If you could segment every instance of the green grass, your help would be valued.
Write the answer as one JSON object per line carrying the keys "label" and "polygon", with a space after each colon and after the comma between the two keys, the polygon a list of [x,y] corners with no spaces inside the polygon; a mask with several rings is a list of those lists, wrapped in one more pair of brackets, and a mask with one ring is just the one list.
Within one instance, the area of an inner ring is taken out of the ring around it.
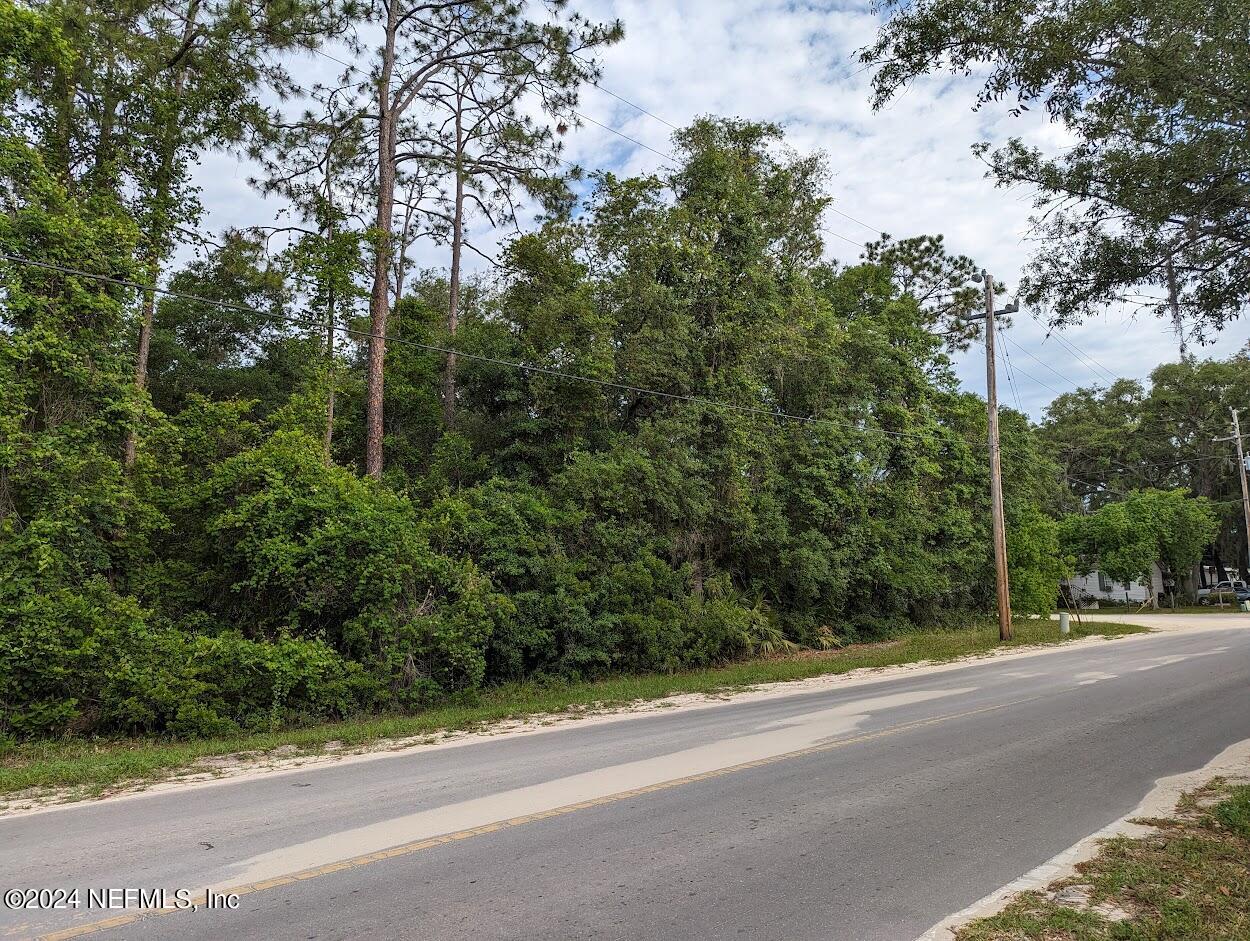
{"label": "green grass", "polygon": [[[608,707],[684,693],[718,693],[759,684],[924,661],[945,661],[998,648],[997,628],[987,626],[974,629],[903,634],[891,641],[822,652],[807,651],[793,656],[739,662],[717,668],[668,674],[642,674],[590,682],[553,685],[522,684],[499,686],[482,692],[472,704],[443,706],[415,714],[361,718],[301,728],[192,741],[149,739],[107,740],[66,740],[17,744],[0,758],[0,795],[35,794],[54,789],[65,798],[93,797],[122,785],[156,781],[182,772],[207,770],[200,759],[249,752],[267,753],[283,745],[295,746],[301,754],[316,754],[332,741],[350,749],[389,739],[418,737],[481,727],[505,719],[567,712],[588,707]],[[1027,620],[1017,622],[1011,646],[1062,642],[1055,621]],[[1144,632],[1146,627],[1086,620],[1081,626],[1073,622],[1070,639],[1096,634],[1114,636]]]}
{"label": "green grass", "polygon": [[1184,614],[1245,614],[1236,603],[1229,602],[1223,608],[1216,604],[1206,605],[1178,605],[1175,609],[1163,604],[1157,609],[1141,608],[1140,604],[1119,604],[1103,601],[1097,609],[1082,609],[1082,617],[1097,617],[1099,613],[1134,614],[1138,613],[1151,615]]}
{"label": "green grass", "polygon": [[[1023,892],[1000,914],[968,924],[957,933],[958,941],[1111,941],[1116,938],[1137,941],[1240,941],[1250,938],[1250,786],[1216,779],[1181,800],[1174,817],[1145,821],[1157,827],[1157,833],[1140,838],[1119,837],[1105,842],[1098,857],[1078,867],[1078,875],[1053,884],[1048,892]],[[1052,897],[1056,891],[1080,885],[1088,895],[1088,903],[1080,907],[1060,904]],[[1115,922],[1102,916],[1093,906],[1109,903],[1130,917]]]}

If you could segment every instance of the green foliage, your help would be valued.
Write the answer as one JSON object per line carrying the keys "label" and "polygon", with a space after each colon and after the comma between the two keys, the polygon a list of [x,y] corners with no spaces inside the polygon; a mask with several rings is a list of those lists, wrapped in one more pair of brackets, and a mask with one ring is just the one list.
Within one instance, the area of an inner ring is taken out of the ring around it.
{"label": "green foliage", "polygon": [[491,633],[497,600],[471,562],[458,563],[433,553],[419,535],[417,518],[406,500],[323,461],[318,442],[295,432],[276,432],[258,448],[223,461],[203,487],[204,544],[193,547],[192,564],[208,574],[199,608],[220,623],[236,625],[245,635],[272,640],[286,636],[322,639],[345,657],[365,665],[401,701],[419,702],[439,694],[478,686],[486,668],[482,649]]}
{"label": "green foliage", "polygon": [[1049,302],[1058,322],[1084,318],[1118,299],[1182,321],[1203,337],[1243,313],[1250,290],[1250,255],[1242,226],[1250,179],[1244,171],[1250,148],[1245,102],[1250,91],[1250,55],[1244,2],[1229,0],[879,0],[878,7],[888,15],[875,42],[862,52],[862,61],[879,67],[873,79],[874,103],[879,108],[919,76],[941,69],[984,78],[977,107],[1013,98],[1015,115],[1040,104],[1073,141],[1053,157],[1015,137],[986,158],[999,185],[1035,189],[1039,252],[1023,291],[1028,300]]}
{"label": "green foliage", "polygon": [[1061,541],[1065,550],[1076,557],[1078,571],[1087,572],[1097,569],[1113,580],[1128,583],[1141,579],[1150,582],[1153,564],[1158,564],[1166,575],[1179,576],[1200,561],[1204,549],[1218,532],[1218,519],[1206,498],[1191,498],[1183,488],[1169,491],[1149,490],[1131,492],[1118,502],[1108,504],[1089,514],[1075,514],[1065,518],[1060,526]]}
{"label": "green foliage", "polygon": [[[154,404],[164,413],[178,412],[192,393],[215,399],[255,399],[266,413],[279,406],[316,359],[317,346],[294,336],[284,320],[290,293],[280,270],[265,261],[260,238],[233,230],[202,260],[193,261],[171,279],[170,289],[181,295],[162,298],[156,309],[149,362],[149,388]],[[190,297],[206,298],[208,304]]]}
{"label": "green foliage", "polygon": [[162,732],[181,737],[223,734],[245,728],[277,727],[301,719],[344,716],[358,706],[359,666],[347,663],[322,641],[282,637],[272,644],[248,640],[235,630],[213,635],[195,634],[158,624],[131,598],[117,594],[98,575],[79,587],[41,592],[38,600],[21,585],[8,584],[0,598],[6,624],[0,640],[0,732],[23,738],[105,730],[135,734]]}
{"label": "green foliage", "polygon": [[1008,531],[1009,584],[1013,611],[1017,613],[1047,615],[1054,609],[1059,593],[1059,583],[1074,574],[1072,558],[1064,553],[1060,541],[1060,526],[1055,520],[1042,514],[1036,507],[1029,506],[1011,520]]}
{"label": "green foliage", "polygon": [[[225,305],[168,297],[155,309],[149,401],[134,390],[131,332],[143,300],[128,292],[20,266],[6,268],[0,454],[0,734],[16,738],[87,734],[214,735],[469,698],[491,683],[594,679],[630,672],[668,672],[882,637],[977,616],[992,604],[984,402],[958,391],[935,324],[951,311],[935,308],[924,284],[971,261],[946,257],[938,239],[908,240],[850,269],[822,263],[818,221],[826,200],[822,161],[788,153],[775,126],[705,119],[677,135],[683,164],[666,178],[599,178],[580,221],[556,217],[508,244],[500,277],[462,285],[459,328],[453,340],[443,321],[451,285],[436,272],[418,279],[392,313],[386,363],[386,478],[362,479],[354,466],[363,449],[361,345],[324,343],[325,327],[351,317],[358,242],[309,235],[274,265],[255,235],[235,232],[172,278],[175,288]],[[13,250],[126,276],[145,253],[130,214],[103,186],[88,199],[72,195],[11,139],[10,193],[0,233]],[[1020,607],[1042,611],[1052,601],[1058,476],[1022,415],[1002,416],[1009,518],[1020,525],[1012,559]],[[455,343],[460,357],[455,429],[444,426],[441,347]],[[145,429],[134,465],[121,467],[122,442],[140,410]],[[324,447],[330,389],[336,400],[332,446]],[[292,315],[310,324],[307,332],[282,325]],[[572,382],[562,372],[613,383]]]}
{"label": "green foliage", "polygon": [[1133,490],[1185,488],[1196,496],[1208,498],[1219,515],[1220,527],[1207,559],[1217,567],[1247,564],[1245,527],[1240,507],[1241,493],[1232,441],[1225,440],[1230,433],[1230,408],[1242,407],[1250,397],[1250,356],[1244,351],[1223,360],[1201,360],[1191,357],[1156,367],[1147,386],[1134,380],[1119,380],[1106,388],[1088,387],[1057,397],[1048,408],[1046,420],[1039,429],[1044,447],[1062,467],[1077,504],[1094,509]]}

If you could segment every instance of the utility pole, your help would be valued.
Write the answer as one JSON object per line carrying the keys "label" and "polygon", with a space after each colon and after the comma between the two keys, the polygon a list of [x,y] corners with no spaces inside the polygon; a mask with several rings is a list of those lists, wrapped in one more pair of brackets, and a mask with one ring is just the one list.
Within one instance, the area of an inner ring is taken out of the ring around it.
{"label": "utility pole", "polygon": [[[987,382],[988,438],[993,549],[996,575],[997,611],[1001,642],[1012,638],[1012,627],[1001,471],[1001,453],[999,431],[996,380],[994,290],[992,277],[983,269],[980,275],[974,275],[973,280],[983,282],[986,312],[983,316],[986,322],[985,343],[987,362]],[[1019,308],[1012,303],[1002,312],[1011,313]]]}
{"label": "utility pole", "polygon": [[1247,551],[1250,555],[1250,488],[1247,481],[1247,471],[1242,439],[1239,426],[1239,411],[1235,408],[1230,408],[1233,422],[1233,438],[1236,444],[1239,476],[1241,485],[1243,510],[1247,540]]}

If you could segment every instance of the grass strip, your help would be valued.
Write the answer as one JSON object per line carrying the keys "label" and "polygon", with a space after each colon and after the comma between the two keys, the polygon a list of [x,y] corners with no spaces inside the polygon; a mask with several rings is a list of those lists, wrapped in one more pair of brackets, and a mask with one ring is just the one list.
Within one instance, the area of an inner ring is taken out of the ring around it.
{"label": "grass strip", "polygon": [[[297,728],[188,741],[160,739],[78,739],[21,743],[0,757],[0,796],[29,795],[56,789],[65,798],[94,797],[120,786],[157,781],[183,772],[207,770],[202,759],[246,753],[267,753],[284,746],[294,746],[298,754],[317,754],[333,741],[346,750],[380,742],[484,727],[498,721],[566,712],[576,709],[612,707],[684,693],[721,693],[759,684],[927,661],[942,662],[1007,646],[1063,643],[1056,621],[1028,620],[1017,623],[1013,640],[1000,646],[996,626],[901,634],[891,641],[773,658],[742,661],[711,669],[623,676],[590,682],[500,685],[481,692],[471,703],[446,705],[413,714],[363,717]],[[1142,626],[1090,621],[1073,625],[1067,640],[1093,635],[1115,636],[1146,632]]]}
{"label": "grass strip", "polygon": [[1104,842],[1098,857],[1077,866],[1078,875],[1053,883],[1046,891],[1021,893],[1002,913],[967,924],[957,932],[957,941],[1183,941],[1246,941],[1250,936],[1250,785],[1217,778],[1183,797],[1172,817],[1142,821],[1157,828],[1153,834],[1138,838],[1118,837]]}

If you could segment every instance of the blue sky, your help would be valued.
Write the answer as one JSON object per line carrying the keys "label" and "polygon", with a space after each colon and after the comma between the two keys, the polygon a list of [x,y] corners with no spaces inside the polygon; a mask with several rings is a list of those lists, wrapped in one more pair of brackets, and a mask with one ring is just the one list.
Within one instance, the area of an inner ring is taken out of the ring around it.
{"label": "blue sky", "polygon": [[[627,38],[604,54],[602,86],[659,116],[648,116],[597,88],[586,88],[578,111],[662,153],[668,150],[671,127],[708,113],[776,121],[786,126],[789,143],[800,151],[824,150],[834,175],[830,185],[836,208],[859,222],[830,211],[826,216],[829,256],[852,263],[861,251],[856,245],[884,230],[897,237],[926,233],[944,233],[950,250],[968,254],[1012,287],[1032,251],[1028,241],[1029,192],[996,189],[970,151],[973,142],[1019,136],[1049,151],[1064,146],[1066,133],[1035,111],[1015,119],[1004,108],[972,111],[976,82],[939,75],[918,83],[879,114],[869,107],[869,74],[855,60],[855,52],[871,40],[877,21],[868,3],[803,4],[776,0],[584,0],[573,5],[594,19],[621,18]],[[1118,309],[1064,332],[1068,347],[1023,311],[1006,334],[1014,383],[1000,370],[1002,404],[1022,407],[1036,419],[1056,393],[1107,380],[1109,374],[1144,378],[1157,364],[1178,358],[1178,345],[1169,325],[1146,315],[1133,319]],[[270,222],[278,206],[261,199],[246,183],[250,168],[225,154],[206,158],[198,175],[210,227]],[[655,170],[664,158],[589,122],[566,135],[566,155],[584,166],[628,173]],[[1201,356],[1230,356],[1250,340],[1247,322],[1235,321],[1212,345],[1195,350]],[[977,347],[955,362],[961,383],[972,392],[985,392],[984,352]],[[301,77],[331,79],[340,66],[312,55],[294,65]],[[445,266],[442,250],[431,250],[422,263]],[[492,234],[478,232],[476,237],[489,244]]]}

